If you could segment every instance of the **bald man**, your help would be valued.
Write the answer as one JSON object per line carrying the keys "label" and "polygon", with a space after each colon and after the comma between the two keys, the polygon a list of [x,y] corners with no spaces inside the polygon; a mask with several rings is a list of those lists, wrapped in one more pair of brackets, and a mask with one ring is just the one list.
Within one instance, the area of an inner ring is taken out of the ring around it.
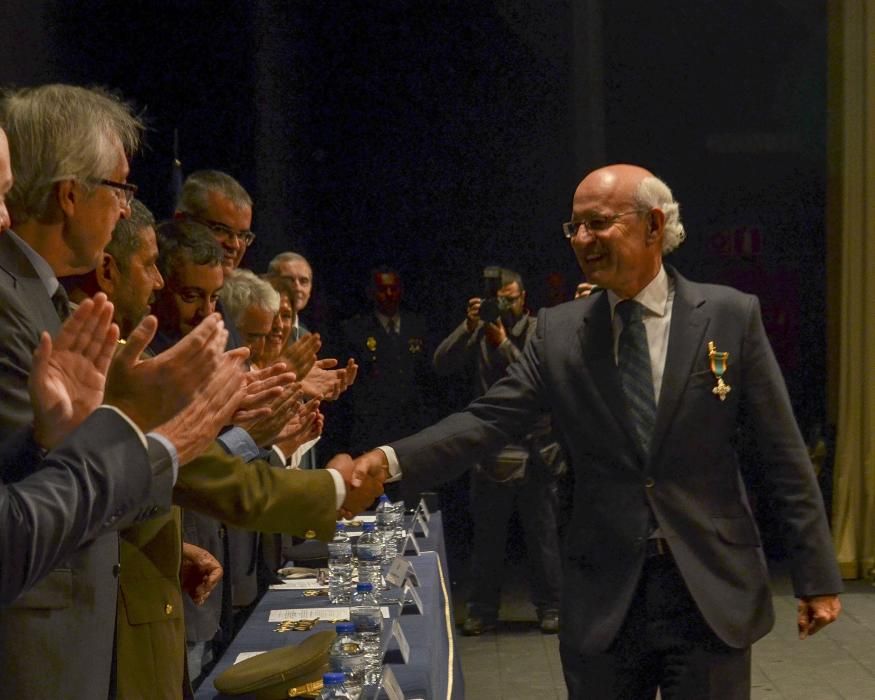
{"label": "bald man", "polygon": [[790,553],[793,587],[799,600],[798,627],[800,639],[809,636],[838,617],[841,583],[821,498],[779,368],[763,328],[758,299],[730,288],[691,282],[662,261],[685,237],[678,206],[666,184],[641,167],[615,164],[589,174],[576,189],[570,221],[562,226],[586,278],[598,287],[589,296],[540,312],[536,334],[506,376],[462,411],[417,434],[368,453],[356,460],[357,473],[400,475],[420,489],[455,477],[481,456],[525,431],[543,413],[552,413],[554,427],[566,447],[575,478],[574,513],[568,532],[563,578],[560,649],[569,698],[654,698],[658,687],[663,698],[743,699],[750,696],[750,646],[772,628],[774,617],[763,550],[739,470],[733,439],[743,429],[757,445],[760,477],[772,491]]}

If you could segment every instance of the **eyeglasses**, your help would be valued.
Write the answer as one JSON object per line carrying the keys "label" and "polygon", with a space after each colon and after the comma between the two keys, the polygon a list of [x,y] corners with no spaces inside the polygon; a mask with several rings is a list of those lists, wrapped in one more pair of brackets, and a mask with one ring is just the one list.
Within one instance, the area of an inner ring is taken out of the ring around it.
{"label": "eyeglasses", "polygon": [[220,242],[235,238],[240,240],[244,246],[249,246],[256,238],[255,234],[250,230],[239,231],[223,223],[191,215],[186,215],[187,219],[200,223],[210,229]]}
{"label": "eyeglasses", "polygon": [[97,183],[113,190],[121,205],[130,207],[133,200],[138,189],[136,185],[129,183],[124,183],[106,179],[98,179]]}
{"label": "eyeglasses", "polygon": [[579,232],[580,227],[584,227],[587,232],[592,234],[606,230],[612,226],[622,217],[629,214],[641,214],[641,210],[636,209],[618,213],[610,216],[596,216],[580,221],[572,221],[563,223],[562,225],[564,236],[569,239],[575,237]]}

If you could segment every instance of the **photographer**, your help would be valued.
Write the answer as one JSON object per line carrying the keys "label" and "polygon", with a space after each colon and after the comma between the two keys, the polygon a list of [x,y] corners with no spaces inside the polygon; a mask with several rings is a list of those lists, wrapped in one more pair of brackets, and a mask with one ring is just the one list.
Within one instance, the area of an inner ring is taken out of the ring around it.
{"label": "photographer", "polygon": [[[514,509],[518,510],[525,535],[530,575],[530,593],[538,614],[541,631],[556,634],[559,625],[560,569],[557,528],[557,474],[564,466],[561,452],[552,437],[548,415],[543,417],[530,433],[483,461],[472,474],[471,506],[474,524],[474,537],[472,571],[474,586],[468,605],[468,616],[463,626],[463,635],[478,635],[495,627],[498,615],[507,526]],[[466,318],[439,346],[434,355],[434,365],[438,374],[446,376],[467,369],[471,369],[474,382],[472,396],[480,396],[505,374],[509,365],[518,360],[527,341],[534,333],[537,320],[525,311],[525,291],[521,277],[514,271],[490,266],[484,270],[484,298],[469,298]]]}

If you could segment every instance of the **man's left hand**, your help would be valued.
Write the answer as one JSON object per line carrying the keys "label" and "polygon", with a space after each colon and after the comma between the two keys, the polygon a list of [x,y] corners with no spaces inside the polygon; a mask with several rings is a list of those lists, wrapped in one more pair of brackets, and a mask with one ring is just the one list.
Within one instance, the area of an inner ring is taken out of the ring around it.
{"label": "man's left hand", "polygon": [[504,326],[500,318],[493,323],[486,323],[484,329],[486,339],[492,346],[497,348],[499,346],[507,339],[507,334]]}
{"label": "man's left hand", "polygon": [[188,594],[196,605],[202,605],[223,576],[223,569],[221,565],[210,552],[191,543],[183,542],[180,576],[181,585],[184,592]]}
{"label": "man's left hand", "polygon": [[836,620],[841,610],[841,604],[838,595],[823,595],[803,598],[799,600],[798,605],[797,623],[799,634],[799,639],[804,639],[814,634],[822,628]]}

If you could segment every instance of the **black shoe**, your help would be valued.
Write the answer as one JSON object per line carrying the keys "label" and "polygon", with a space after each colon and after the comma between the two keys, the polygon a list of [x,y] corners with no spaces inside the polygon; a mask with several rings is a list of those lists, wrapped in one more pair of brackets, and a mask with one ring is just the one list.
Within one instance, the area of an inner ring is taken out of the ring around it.
{"label": "black shoe", "polygon": [[478,636],[486,632],[494,631],[496,625],[494,621],[488,621],[476,616],[468,616],[462,627],[462,634],[465,636]]}
{"label": "black shoe", "polygon": [[559,631],[559,614],[557,610],[549,609],[543,612],[540,619],[540,629],[543,634],[557,634]]}

